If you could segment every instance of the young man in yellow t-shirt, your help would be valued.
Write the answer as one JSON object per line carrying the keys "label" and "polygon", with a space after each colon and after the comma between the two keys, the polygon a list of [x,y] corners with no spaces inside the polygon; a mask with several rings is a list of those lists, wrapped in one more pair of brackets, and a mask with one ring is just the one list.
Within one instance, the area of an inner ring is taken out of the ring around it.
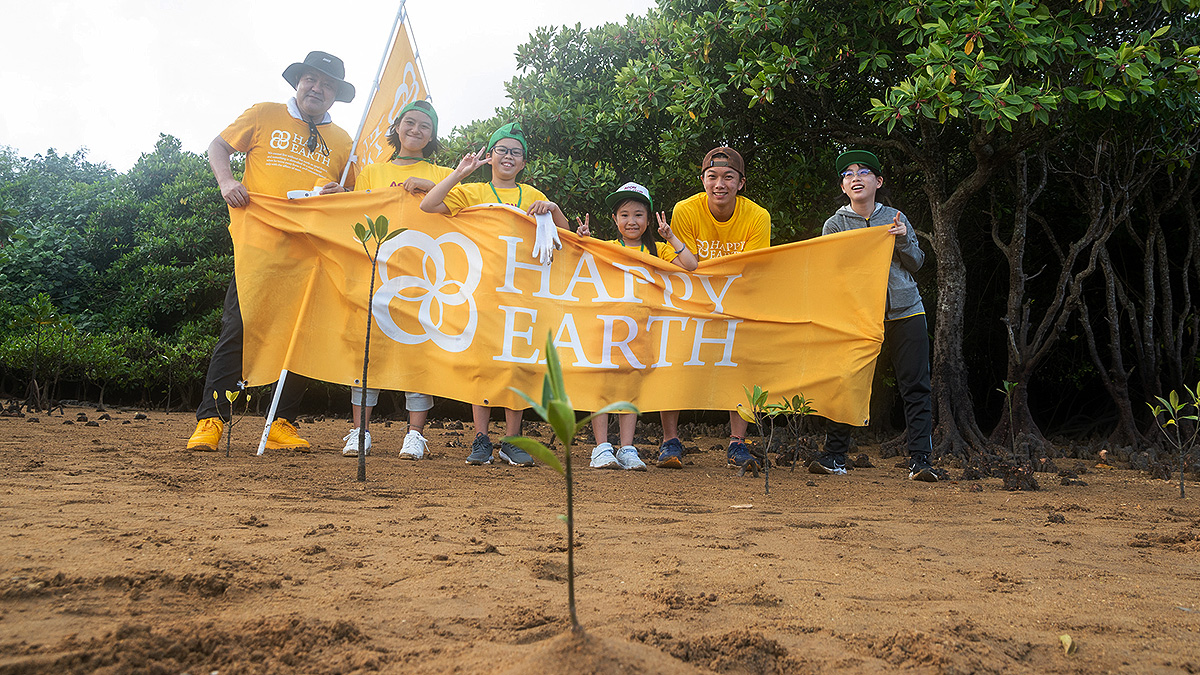
{"label": "young man in yellow t-shirt", "polygon": [[[335,101],[350,102],[354,96],[354,86],[344,80],[345,70],[342,60],[323,52],[313,51],[303,61],[291,64],[282,75],[296,90],[296,95],[286,103],[260,103],[252,106],[212,141],[208,149],[208,161],[229,209],[247,207],[252,193],[286,196],[288,191],[318,189],[321,194],[345,191],[338,181],[352,151],[350,135],[332,123],[328,112]],[[231,411],[223,392],[236,390],[243,371],[243,328],[235,277],[229,285],[223,311],[221,333],[210,362],[197,416],[198,424],[186,447],[190,450],[216,451],[223,431],[222,417],[229,419]],[[285,385],[266,445],[268,449],[310,450],[310,444],[299,436],[292,423],[308,380],[292,373]],[[235,152],[246,153],[244,178],[240,181],[233,177],[230,159]]]}
{"label": "young man in yellow t-shirt", "polygon": [[[705,191],[677,203],[673,210],[671,226],[678,238],[702,261],[770,246],[770,214],[756,203],[738,194],[745,186],[744,162],[740,154],[731,148],[719,147],[707,152],[701,166],[701,180]],[[682,468],[683,448],[678,436],[679,411],[662,411],[663,440],[657,465],[664,468]],[[750,463],[757,465],[757,461],[744,444],[748,423],[735,412],[730,411],[731,434],[727,455],[728,466],[740,467]]]}

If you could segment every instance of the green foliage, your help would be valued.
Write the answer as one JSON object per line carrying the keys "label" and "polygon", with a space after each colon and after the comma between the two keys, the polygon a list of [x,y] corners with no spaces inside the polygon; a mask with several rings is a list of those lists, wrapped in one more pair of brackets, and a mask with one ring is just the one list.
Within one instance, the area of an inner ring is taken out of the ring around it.
{"label": "green foliage", "polygon": [[760,431],[766,428],[768,435],[767,450],[764,454],[764,484],[766,493],[769,494],[769,471],[770,461],[768,456],[774,437],[775,420],[782,417],[792,438],[798,438],[800,429],[806,417],[817,413],[810,400],[800,394],[794,395],[790,400],[783,396],[778,403],[768,403],[769,392],[756,385],[751,389],[743,386],[748,405],[737,404],[737,414],[748,422],[758,424]]}
{"label": "green foliage", "polygon": [[568,605],[573,628],[579,628],[575,605],[574,587],[573,476],[570,450],[574,436],[597,415],[614,412],[626,412],[638,414],[637,408],[628,402],[619,402],[608,405],[577,422],[575,413],[567,393],[560,360],[553,339],[552,333],[548,331],[545,346],[548,372],[544,375],[541,402],[536,401],[526,393],[514,388],[509,388],[527,401],[538,416],[550,424],[555,436],[563,447],[564,462],[560,462],[552,451],[538,441],[524,436],[506,437],[501,440],[517,446],[563,475],[566,480],[566,521],[568,532]]}
{"label": "green foliage", "polygon": [[[1190,400],[1182,400],[1175,390],[1171,391],[1166,399],[1159,396],[1155,397],[1160,405],[1148,403],[1156,424],[1171,447],[1175,448],[1179,464],[1180,478],[1180,499],[1184,498],[1184,475],[1188,457],[1197,446],[1197,442],[1200,438],[1200,382],[1194,388],[1182,387]],[[1187,414],[1189,408],[1191,413]]]}

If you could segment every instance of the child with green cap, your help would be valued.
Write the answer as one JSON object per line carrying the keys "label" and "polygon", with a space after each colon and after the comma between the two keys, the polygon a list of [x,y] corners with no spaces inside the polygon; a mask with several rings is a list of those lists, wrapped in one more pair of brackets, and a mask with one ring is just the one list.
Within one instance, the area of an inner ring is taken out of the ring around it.
{"label": "child with green cap", "polygon": [[[647,188],[635,182],[628,182],[609,195],[605,200],[620,238],[612,241],[623,247],[658,257],[689,271],[696,269],[698,262],[697,258],[674,233],[668,223],[665,212],[657,212],[658,232],[664,241],[658,241],[649,226],[654,203]],[[597,445],[592,452],[590,466],[599,469],[619,469],[645,471],[646,467],[633,444],[636,416],[631,414],[622,414],[618,417],[620,449],[615,451],[608,439],[608,414],[600,414],[593,418],[592,427]],[[581,220],[577,219],[577,235],[590,236],[590,215]]]}
{"label": "child with green cap", "polygon": [[[437,131],[437,113],[427,100],[414,100],[404,107],[390,128],[386,138],[394,151],[390,161],[371,163],[357,176],[355,190],[376,190],[400,187],[414,195],[427,192],[451,173],[451,169],[434,164],[429,158],[438,150]],[[423,430],[429,411],[434,405],[432,396],[415,392],[405,392],[408,427],[399,455],[401,459],[417,460],[424,458],[428,445]],[[342,452],[343,456],[357,456],[359,443],[359,427],[370,418],[373,408],[378,402],[379,389],[367,388],[364,402],[362,389],[351,386],[352,420],[355,426],[344,438],[345,444]],[[365,451],[369,454],[372,442],[369,430],[365,435]]]}
{"label": "child with green cap", "polygon": [[[898,386],[904,404],[910,479],[935,483],[939,477],[930,463],[932,448],[932,413],[929,356],[929,339],[922,298],[913,276],[925,261],[917,237],[903,213],[876,201],[877,192],[883,185],[881,162],[872,152],[861,150],[850,150],[839,155],[835,162],[841,189],[850,201],[825,222],[822,234],[885,225],[896,240],[890,266],[884,327],[884,342],[890,349]],[[811,473],[846,475],[846,453],[849,447],[851,426],[829,421],[823,453],[809,465]]]}
{"label": "child with green cap", "polygon": [[[534,187],[516,181],[526,164],[527,146],[520,124],[515,122],[501,127],[491,135],[487,147],[479,152],[466,154],[455,169],[428,192],[422,201],[421,208],[424,212],[455,215],[464,208],[478,204],[499,203],[514,206],[532,216],[550,214],[557,228],[568,229],[568,221],[559,206]],[[472,414],[476,435],[465,463],[472,465],[490,464],[492,460],[492,445],[487,430],[491,415],[491,407],[472,404]],[[499,453],[500,459],[516,466],[533,466],[533,458],[524,451],[509,443],[502,443]],[[505,432],[507,436],[519,436],[523,411],[505,409]],[[492,178],[486,183],[460,183],[472,173],[484,165],[491,166]]]}

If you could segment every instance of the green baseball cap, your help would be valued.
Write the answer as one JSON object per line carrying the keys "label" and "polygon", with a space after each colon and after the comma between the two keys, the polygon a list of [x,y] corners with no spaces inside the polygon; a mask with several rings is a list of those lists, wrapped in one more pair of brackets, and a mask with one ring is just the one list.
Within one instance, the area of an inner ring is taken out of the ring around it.
{"label": "green baseball cap", "polygon": [[393,122],[393,126],[399,123],[407,112],[415,110],[425,113],[431,118],[433,125],[433,137],[435,140],[437,136],[438,118],[437,114],[431,103],[423,99],[419,99],[411,102],[403,108]]}
{"label": "green baseball cap", "polygon": [[646,203],[650,211],[653,212],[653,204],[651,196],[647,188],[635,182],[628,182],[606,197],[605,202],[610,212],[615,212],[618,205],[628,199],[634,199]]}
{"label": "green baseball cap", "polygon": [[836,172],[840,175],[851,164],[857,164],[868,167],[878,175],[882,175],[881,163],[875,154],[869,151],[861,150],[852,150],[841,153],[835,161]]}
{"label": "green baseball cap", "polygon": [[498,141],[507,138],[511,138],[519,141],[525,151],[528,151],[527,144],[521,128],[518,122],[514,122],[505,125],[496,130],[489,139],[487,149],[488,153]]}

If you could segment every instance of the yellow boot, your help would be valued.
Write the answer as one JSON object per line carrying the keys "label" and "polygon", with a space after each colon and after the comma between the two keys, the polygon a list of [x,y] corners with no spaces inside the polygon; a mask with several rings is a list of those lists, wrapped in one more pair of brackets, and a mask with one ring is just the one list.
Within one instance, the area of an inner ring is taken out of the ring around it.
{"label": "yellow boot", "polygon": [[275,420],[271,425],[265,449],[274,450],[294,450],[302,452],[311,452],[311,447],[309,442],[299,436],[297,430],[288,420],[280,418]]}
{"label": "yellow boot", "polygon": [[224,424],[219,418],[206,418],[198,421],[195,431],[189,439],[187,445],[188,450],[207,452],[217,452],[224,428]]}

